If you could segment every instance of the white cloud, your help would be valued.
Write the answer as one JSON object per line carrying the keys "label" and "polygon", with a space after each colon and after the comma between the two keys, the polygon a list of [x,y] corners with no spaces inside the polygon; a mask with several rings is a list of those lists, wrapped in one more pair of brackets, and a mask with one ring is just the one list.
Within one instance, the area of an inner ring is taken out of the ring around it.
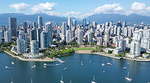
{"label": "white cloud", "polygon": [[115,3],[113,4],[107,4],[99,7],[94,10],[91,11],[98,14],[100,13],[104,13],[105,14],[119,12],[117,13],[122,12],[126,10],[124,8],[119,5],[121,4],[117,4]]}
{"label": "white cloud", "polygon": [[31,9],[33,13],[47,13],[45,12],[50,11],[54,10],[54,6],[58,4],[56,3],[52,3],[46,2],[45,4],[43,3],[39,3],[39,4],[32,7]]}
{"label": "white cloud", "polygon": [[146,8],[145,7],[146,5],[144,3],[134,2],[131,7],[132,10],[137,11],[145,10]]}
{"label": "white cloud", "polygon": [[30,5],[29,4],[21,3],[18,3],[10,5],[10,7],[16,9],[16,11],[23,11],[27,9]]}

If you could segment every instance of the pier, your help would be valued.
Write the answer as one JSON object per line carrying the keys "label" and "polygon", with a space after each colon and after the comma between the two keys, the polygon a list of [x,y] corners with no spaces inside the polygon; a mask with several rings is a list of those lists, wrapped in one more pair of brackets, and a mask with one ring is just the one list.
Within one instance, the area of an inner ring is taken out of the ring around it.
{"label": "pier", "polygon": [[55,60],[61,63],[65,63],[67,61],[64,61],[58,58],[53,58],[53,60]]}

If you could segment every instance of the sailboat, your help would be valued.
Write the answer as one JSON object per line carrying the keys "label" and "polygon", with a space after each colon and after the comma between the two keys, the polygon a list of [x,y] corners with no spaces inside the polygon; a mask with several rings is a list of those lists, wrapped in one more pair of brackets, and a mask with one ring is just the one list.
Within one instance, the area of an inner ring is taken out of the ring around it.
{"label": "sailboat", "polygon": [[81,66],[83,66],[83,61],[81,61]]}
{"label": "sailboat", "polygon": [[131,81],[132,81],[131,76],[129,79],[129,71],[127,77],[125,77],[126,80]]}
{"label": "sailboat", "polygon": [[11,63],[14,64],[13,60]]}
{"label": "sailboat", "polygon": [[94,81],[95,79],[95,74],[93,77],[93,81],[90,82],[93,83],[98,83]]}
{"label": "sailboat", "polygon": [[110,65],[108,66],[113,65],[111,63],[107,61],[107,65]]}
{"label": "sailboat", "polygon": [[106,65],[104,63],[104,59],[102,65],[102,66]]}
{"label": "sailboat", "polygon": [[13,79],[12,77],[12,82],[10,83],[13,83]]}
{"label": "sailboat", "polygon": [[63,78],[63,76],[61,76],[61,78],[60,83],[64,83]]}

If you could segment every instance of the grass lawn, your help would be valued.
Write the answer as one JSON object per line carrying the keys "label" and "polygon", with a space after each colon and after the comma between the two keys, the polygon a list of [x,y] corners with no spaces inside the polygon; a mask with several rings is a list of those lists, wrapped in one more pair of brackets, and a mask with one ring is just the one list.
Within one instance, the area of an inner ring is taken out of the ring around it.
{"label": "grass lawn", "polygon": [[82,47],[78,48],[72,48],[75,50],[93,50],[95,48],[87,47]]}

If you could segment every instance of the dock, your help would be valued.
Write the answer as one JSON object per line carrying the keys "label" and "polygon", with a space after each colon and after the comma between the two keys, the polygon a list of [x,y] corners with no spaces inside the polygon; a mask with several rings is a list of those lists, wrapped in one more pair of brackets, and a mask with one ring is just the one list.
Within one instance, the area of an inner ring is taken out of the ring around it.
{"label": "dock", "polygon": [[55,60],[61,63],[65,63],[67,61],[64,61],[58,58],[53,58],[53,60]]}

